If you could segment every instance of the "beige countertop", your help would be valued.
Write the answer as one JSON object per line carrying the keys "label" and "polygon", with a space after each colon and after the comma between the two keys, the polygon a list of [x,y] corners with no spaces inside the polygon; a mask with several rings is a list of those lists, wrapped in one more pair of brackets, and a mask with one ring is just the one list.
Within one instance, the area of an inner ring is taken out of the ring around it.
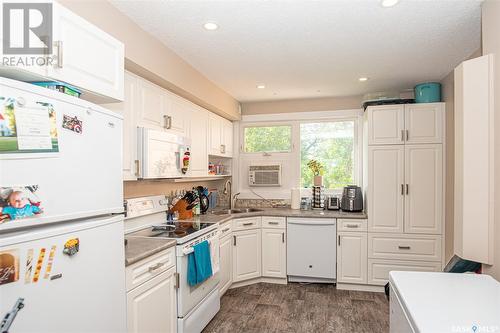
{"label": "beige countertop", "polygon": [[[318,218],[341,218],[366,219],[367,215],[363,212],[350,212],[323,210],[293,210],[289,208],[262,208],[260,211],[244,213],[216,215],[212,213],[197,216],[189,220],[183,220],[183,222],[216,223],[222,223],[227,222],[233,219],[260,216],[287,217]],[[133,236],[126,236],[127,244],[125,247],[125,265],[127,266],[146,258],[170,247],[175,246],[176,241],[171,239]]]}
{"label": "beige countertop", "polygon": [[128,266],[139,261],[164,250],[171,247],[176,245],[176,240],[170,239],[161,238],[145,237],[139,237],[125,236],[126,243],[125,250],[125,266]]}

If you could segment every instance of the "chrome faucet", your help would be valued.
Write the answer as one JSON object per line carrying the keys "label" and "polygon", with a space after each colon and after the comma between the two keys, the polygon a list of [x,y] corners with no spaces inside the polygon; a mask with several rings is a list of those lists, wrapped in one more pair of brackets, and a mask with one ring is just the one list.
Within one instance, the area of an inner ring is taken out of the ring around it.
{"label": "chrome faucet", "polygon": [[229,195],[229,209],[232,209],[232,200],[231,196],[232,192],[232,183],[231,179],[229,179],[225,181],[223,193],[225,195]]}
{"label": "chrome faucet", "polygon": [[237,193],[232,196],[231,203],[231,209],[236,208],[237,196],[240,195],[240,192]]}

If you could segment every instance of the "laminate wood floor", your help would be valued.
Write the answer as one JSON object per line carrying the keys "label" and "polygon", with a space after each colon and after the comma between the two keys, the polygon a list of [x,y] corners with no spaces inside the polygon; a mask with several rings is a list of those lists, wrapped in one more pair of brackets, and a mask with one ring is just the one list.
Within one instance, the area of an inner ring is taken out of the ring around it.
{"label": "laminate wood floor", "polygon": [[317,284],[306,284],[290,283],[286,285],[261,283],[228,290],[221,300],[221,310],[206,327],[203,333],[222,332],[229,332],[233,333],[242,332],[259,332],[357,332],[376,333],[389,331],[389,304],[384,293],[377,293],[337,290],[333,285]]}

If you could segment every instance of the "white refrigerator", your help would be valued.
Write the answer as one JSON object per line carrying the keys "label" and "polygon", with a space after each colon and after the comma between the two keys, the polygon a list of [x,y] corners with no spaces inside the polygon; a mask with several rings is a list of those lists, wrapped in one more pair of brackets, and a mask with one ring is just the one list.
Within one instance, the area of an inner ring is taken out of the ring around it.
{"label": "white refrigerator", "polygon": [[[123,224],[122,141],[122,117],[89,102],[26,83],[0,78],[0,327],[10,326],[8,332],[122,332],[126,330],[126,317]],[[19,311],[12,311],[17,304]]]}

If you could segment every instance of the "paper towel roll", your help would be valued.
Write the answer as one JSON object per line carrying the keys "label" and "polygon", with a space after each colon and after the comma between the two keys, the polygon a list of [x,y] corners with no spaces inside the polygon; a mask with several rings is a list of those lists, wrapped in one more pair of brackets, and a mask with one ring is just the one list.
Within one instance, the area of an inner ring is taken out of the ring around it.
{"label": "paper towel roll", "polygon": [[298,188],[292,188],[291,191],[291,209],[296,209],[296,210],[300,209],[300,189]]}

